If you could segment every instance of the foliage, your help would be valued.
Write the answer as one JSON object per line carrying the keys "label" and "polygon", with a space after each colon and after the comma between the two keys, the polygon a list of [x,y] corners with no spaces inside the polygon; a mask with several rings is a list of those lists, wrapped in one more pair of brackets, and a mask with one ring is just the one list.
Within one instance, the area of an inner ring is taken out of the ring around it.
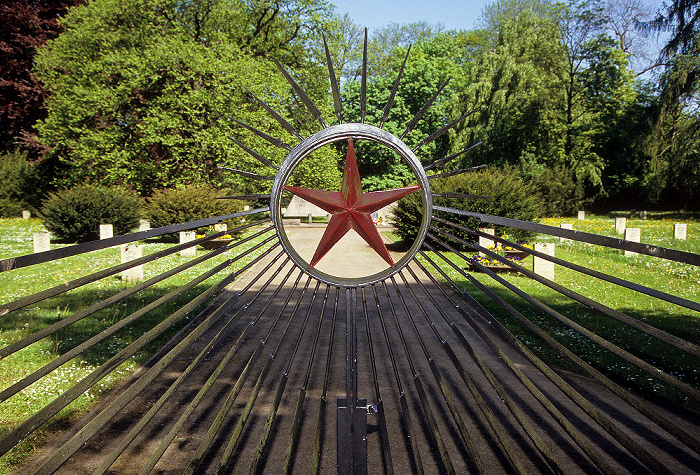
{"label": "foliage", "polygon": [[[490,168],[485,170],[431,181],[431,191],[435,193],[445,193],[450,192],[477,195],[486,198],[468,198],[461,202],[453,198],[434,198],[434,205],[458,208],[480,213],[531,221],[539,215],[541,208],[540,200],[532,187],[521,179],[517,170],[511,167],[505,167],[501,169]],[[419,195],[413,194],[399,201],[394,213],[397,232],[404,241],[412,242],[417,234],[421,219]],[[495,226],[497,236],[507,233],[515,241],[527,241],[534,236],[530,232]],[[461,217],[451,214],[445,218],[459,223],[470,229],[477,229],[481,227],[479,218]],[[476,237],[466,232],[454,232],[466,241],[475,241]]]}
{"label": "foliage", "polygon": [[119,235],[127,233],[137,226],[141,215],[141,199],[130,192],[116,187],[104,187],[85,184],[50,194],[40,210],[40,215],[46,228],[56,237],[63,240],[83,242],[96,239],[99,235],[99,224],[112,224],[114,235]]}
{"label": "foliage", "polygon": [[0,190],[0,217],[18,217],[23,209],[35,209],[38,205],[39,197],[36,192],[40,189],[39,175],[34,165],[28,162],[26,153],[17,151],[0,155],[0,182],[2,186]]}
{"label": "foliage", "polygon": [[542,169],[540,173],[535,176],[531,176],[527,182],[538,196],[541,203],[541,208],[540,215],[549,217],[564,216],[572,216],[579,210],[583,209],[584,199],[584,190],[581,182],[577,182],[573,172],[569,169],[560,166],[556,166],[552,168],[546,167]]}
{"label": "foliage", "polygon": [[0,30],[0,152],[13,150],[19,141],[25,151],[30,151],[34,160],[40,152],[35,146],[33,126],[37,120],[45,117],[45,108],[46,92],[32,72],[34,61],[35,49],[56,36],[63,30],[58,19],[65,14],[68,7],[81,3],[84,0],[5,0],[0,5],[0,22],[3,26]]}
{"label": "foliage", "polygon": [[[227,195],[224,190],[218,190],[206,185],[192,185],[178,188],[157,190],[148,201],[146,213],[152,227],[160,227],[234,213],[242,210],[244,204],[237,200],[219,200],[215,198]],[[227,220],[228,227],[232,228],[240,223],[233,220]],[[201,234],[209,230],[206,226],[195,230]],[[177,234],[167,235],[171,240],[177,240]]]}

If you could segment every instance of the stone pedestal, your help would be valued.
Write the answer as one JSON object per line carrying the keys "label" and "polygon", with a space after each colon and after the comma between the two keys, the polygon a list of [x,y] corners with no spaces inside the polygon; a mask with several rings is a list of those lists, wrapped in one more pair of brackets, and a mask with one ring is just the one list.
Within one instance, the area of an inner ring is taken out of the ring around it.
{"label": "stone pedestal", "polygon": [[141,231],[146,231],[151,229],[149,220],[144,219],[140,219],[139,222],[139,226],[138,230]]}
{"label": "stone pedestal", "polygon": [[578,210],[578,220],[585,220],[585,211],[580,210],[579,212]]}
{"label": "stone pedestal", "polygon": [[[562,229],[573,230],[573,224],[569,223],[562,223],[560,226]],[[562,242],[566,242],[571,241],[571,239],[560,237],[560,241]]]}
{"label": "stone pedestal", "polygon": [[[555,264],[552,262],[544,259],[537,256],[533,256],[533,272],[550,280],[554,280],[554,270]],[[555,243],[534,243],[534,251],[536,251],[551,256],[555,255]]]}
{"label": "stone pedestal", "polygon": [[[640,242],[641,233],[640,228],[626,228],[624,235],[624,239],[628,241],[636,242]],[[626,250],[625,249],[624,254],[626,257],[632,256],[636,256],[638,253]]]}
{"label": "stone pedestal", "polygon": [[31,214],[30,211],[26,210],[23,210],[22,213],[22,218],[25,219],[29,219],[31,218]]}
{"label": "stone pedestal", "polygon": [[685,223],[675,223],[674,226],[674,239],[679,240],[686,240],[687,236],[687,224]]}
{"label": "stone pedestal", "polygon": [[639,216],[640,219],[646,220],[647,218],[647,211],[640,211]]}
{"label": "stone pedestal", "polygon": [[[486,248],[494,246],[494,241],[485,237],[481,236],[479,236],[478,242],[479,246]],[[487,234],[491,235],[495,235],[495,230],[492,228],[480,228],[480,231]],[[484,255],[481,252],[480,255]]]}
{"label": "stone pedestal", "polygon": [[625,217],[616,217],[615,220],[615,228],[617,233],[620,234],[624,234],[626,228],[626,224],[627,218]]}
{"label": "stone pedestal", "polygon": [[48,251],[50,250],[50,233],[33,233],[33,252],[36,253]]}
{"label": "stone pedestal", "polygon": [[[128,243],[120,246],[121,263],[125,263],[133,260],[142,257],[143,253],[143,249],[141,245],[134,243]],[[124,281],[140,281],[144,279],[143,266],[139,265],[122,271],[121,274],[121,279]]]}
{"label": "stone pedestal", "polygon": [[99,227],[99,232],[100,240],[105,239],[112,238],[113,236],[113,225],[111,224],[100,224]]}
{"label": "stone pedestal", "polygon": [[[194,231],[185,231],[179,233],[179,240],[181,244],[183,243],[190,242],[196,239],[196,235]],[[180,256],[186,257],[190,257],[195,256],[196,252],[196,246],[193,246],[188,248],[180,250]]]}

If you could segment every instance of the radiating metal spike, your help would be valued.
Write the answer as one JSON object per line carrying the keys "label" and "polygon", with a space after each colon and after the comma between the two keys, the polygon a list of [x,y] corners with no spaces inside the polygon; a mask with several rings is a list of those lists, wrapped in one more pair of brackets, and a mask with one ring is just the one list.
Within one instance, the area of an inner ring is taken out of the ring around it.
{"label": "radiating metal spike", "polygon": [[428,176],[428,180],[439,178],[443,178],[469,172],[475,171],[487,167],[487,165],[481,165],[469,168],[450,171],[434,175]]}
{"label": "radiating metal spike", "polygon": [[229,136],[228,138],[240,147],[246,152],[253,157],[265,165],[269,167],[274,169],[279,170],[279,166],[278,166],[265,157],[244,145],[233,137]]}
{"label": "radiating metal spike", "polygon": [[219,199],[224,200],[222,199],[241,200],[249,200],[266,199],[270,199],[270,194],[250,194],[246,195],[239,195],[218,197],[214,199]]}
{"label": "radiating metal spike", "polygon": [[380,124],[380,128],[382,128],[388,117],[394,101],[395,95],[398,89],[399,84],[411,49],[411,45],[409,45],[408,49],[391,92],[383,113],[382,119]]}
{"label": "radiating metal spike", "polygon": [[303,138],[292,125],[266,103],[260,99],[253,93],[251,91],[244,87],[245,90],[267,111],[286,131],[300,139],[303,140]]}
{"label": "radiating metal spike", "polygon": [[273,176],[269,176],[261,175],[254,173],[246,171],[221,166],[217,166],[218,170],[219,169],[230,171],[243,176],[257,180],[273,180],[276,178]]}
{"label": "radiating metal spike", "polygon": [[447,131],[462,121],[470,115],[474,113],[478,109],[473,109],[473,110],[463,115],[459,118],[453,121],[432,134],[426,138],[414,148],[413,147],[413,152],[415,152],[424,145],[428,144],[442,135]]}
{"label": "radiating metal spike", "polygon": [[432,193],[432,197],[455,198],[463,198],[486,199],[490,199],[493,197],[478,195],[467,194],[461,193],[447,192],[445,193]]}
{"label": "radiating metal spike", "polygon": [[326,125],[321,116],[321,112],[315,105],[305,92],[280,63],[274,57],[272,59],[278,67],[289,83],[298,95],[315,120],[318,120],[322,127],[326,129]]}
{"label": "radiating metal spike", "polygon": [[434,94],[423,107],[407,125],[406,129],[400,137],[402,139],[411,131],[433,103],[438,96],[447,85],[450,82],[451,78],[448,78],[438,89]]}
{"label": "radiating metal spike", "polygon": [[367,99],[366,95],[367,67],[367,51],[368,37],[367,28],[365,28],[364,33],[363,60],[362,67],[361,90],[360,100],[361,102],[361,115],[360,122],[363,123],[365,122],[366,108]]}
{"label": "radiating metal spike", "polygon": [[239,120],[229,116],[230,119],[246,128],[250,131],[277,147],[287,149],[285,150],[291,151],[291,147],[285,143],[280,140],[265,133]]}
{"label": "radiating metal spike", "polygon": [[339,87],[333,65],[330,53],[326,39],[325,34],[323,36],[324,45],[329,72],[329,75],[331,83],[331,87],[334,103],[334,109],[339,123],[342,123],[342,103],[340,95]]}
{"label": "radiating metal spike", "polygon": [[466,153],[483,144],[483,142],[479,142],[471,146],[466,149],[436,161],[424,167],[424,170],[428,170],[434,168],[439,167],[460,156]]}

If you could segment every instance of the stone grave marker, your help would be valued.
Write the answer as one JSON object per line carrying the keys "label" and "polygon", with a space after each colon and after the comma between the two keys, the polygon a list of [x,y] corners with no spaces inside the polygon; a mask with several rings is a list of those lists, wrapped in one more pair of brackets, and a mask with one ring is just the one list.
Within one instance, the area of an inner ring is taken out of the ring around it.
{"label": "stone grave marker", "polygon": [[44,252],[50,250],[50,233],[33,233],[33,249],[34,253]]}
{"label": "stone grave marker", "polygon": [[687,236],[687,224],[685,223],[675,223],[674,226],[674,239],[679,240],[686,240]]}
{"label": "stone grave marker", "polygon": [[[196,236],[194,231],[184,231],[179,233],[179,240],[181,244],[195,240]],[[180,250],[180,256],[185,257],[191,257],[196,255],[196,246],[191,246],[191,247]]]}
{"label": "stone grave marker", "polygon": [[99,232],[100,240],[105,239],[112,238],[113,236],[113,225],[111,224],[100,224],[99,227]]}
{"label": "stone grave marker", "polygon": [[[569,223],[562,223],[560,226],[562,229],[573,230],[573,224]],[[571,239],[560,237],[560,241],[562,242],[566,242],[571,241]]]}
{"label": "stone grave marker", "polygon": [[[121,263],[125,263],[141,257],[143,256],[143,247],[136,243],[130,243],[128,244],[121,244],[120,249]],[[121,273],[121,279],[128,282],[133,281],[140,281],[144,279],[143,265],[139,265],[128,269],[123,270]]]}
{"label": "stone grave marker", "polygon": [[22,218],[25,219],[29,219],[31,218],[31,214],[30,211],[26,210],[23,210],[22,213]]}
{"label": "stone grave marker", "polygon": [[140,219],[139,222],[139,226],[138,230],[141,231],[146,231],[151,229],[149,220],[144,219]]}
{"label": "stone grave marker", "polygon": [[[494,241],[485,237],[481,236],[479,236],[478,242],[479,246],[486,248],[493,246],[494,246]],[[487,234],[491,235],[495,235],[495,230],[492,228],[480,228],[480,231]],[[483,255],[481,252],[478,254]]]}
{"label": "stone grave marker", "polygon": [[578,212],[578,220],[585,220],[585,211],[581,210],[579,211]]}
{"label": "stone grave marker", "polygon": [[[624,236],[624,239],[629,241],[636,242],[640,242],[641,233],[640,228],[626,228]],[[636,256],[638,253],[631,251],[625,250],[623,255],[627,257],[632,256]]]}
{"label": "stone grave marker", "polygon": [[[550,280],[554,280],[554,263],[545,259],[541,258],[537,256],[533,256],[533,272]],[[534,243],[534,251],[536,251],[551,256],[555,255],[555,243]]]}
{"label": "stone grave marker", "polygon": [[616,217],[615,220],[615,228],[617,233],[620,234],[624,234],[626,228],[626,224],[627,218],[625,217]]}

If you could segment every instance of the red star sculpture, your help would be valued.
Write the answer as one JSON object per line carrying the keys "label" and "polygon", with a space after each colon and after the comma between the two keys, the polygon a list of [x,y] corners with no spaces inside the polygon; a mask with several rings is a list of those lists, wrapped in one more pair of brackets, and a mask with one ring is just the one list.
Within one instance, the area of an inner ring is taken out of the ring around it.
{"label": "red star sculpture", "polygon": [[318,206],[331,214],[331,218],[311,261],[310,266],[314,267],[326,253],[352,228],[391,266],[395,265],[370,215],[374,212],[391,203],[421,188],[417,186],[371,192],[362,192],[360,177],[355,154],[352,139],[349,139],[348,149],[344,169],[341,188],[341,192],[336,192],[290,186],[285,186],[285,189]]}

